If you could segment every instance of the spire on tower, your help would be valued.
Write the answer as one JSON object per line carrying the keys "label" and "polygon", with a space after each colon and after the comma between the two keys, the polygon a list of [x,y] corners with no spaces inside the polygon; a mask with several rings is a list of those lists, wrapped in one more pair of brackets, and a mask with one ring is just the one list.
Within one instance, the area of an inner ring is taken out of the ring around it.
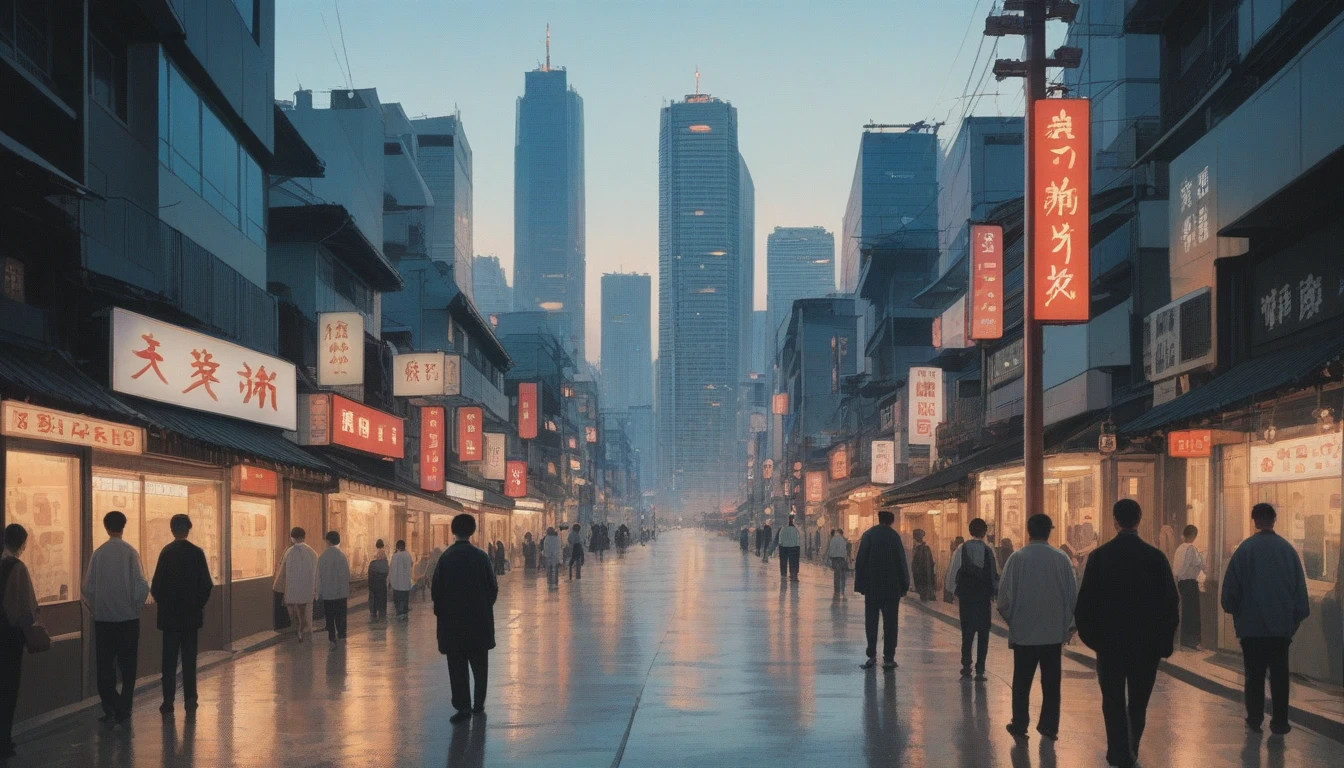
{"label": "spire on tower", "polygon": [[549,22],[546,25],[545,52],[545,63],[543,71],[550,72],[550,31]]}
{"label": "spire on tower", "polygon": [[700,79],[700,74],[698,69],[698,65],[696,65],[695,70],[695,95],[698,96],[700,91],[699,85]]}

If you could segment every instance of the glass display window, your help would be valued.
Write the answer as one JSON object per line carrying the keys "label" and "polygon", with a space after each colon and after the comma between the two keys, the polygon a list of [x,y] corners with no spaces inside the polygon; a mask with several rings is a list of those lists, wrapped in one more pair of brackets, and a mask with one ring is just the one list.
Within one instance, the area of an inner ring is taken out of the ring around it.
{"label": "glass display window", "polygon": [[122,538],[138,550],[146,579],[152,579],[161,550],[173,540],[169,522],[174,515],[187,514],[193,523],[189,539],[204,551],[213,580],[218,584],[222,577],[222,542],[220,526],[221,483],[213,480],[119,471],[96,468],[93,478],[93,544],[95,549],[109,539],[101,521],[108,512],[116,510],[126,515],[128,522]]}
{"label": "glass display window", "polygon": [[1324,594],[1334,589],[1339,563],[1341,524],[1341,485],[1338,477],[1258,484],[1253,486],[1253,503],[1267,502],[1273,505],[1278,515],[1275,531],[1294,545],[1302,562],[1310,592]]}
{"label": "glass display window", "polygon": [[[390,556],[395,549],[395,538],[392,526],[391,502],[383,500],[346,494],[341,494],[331,498],[329,527],[341,534],[341,546],[349,560],[352,579],[366,579],[368,566],[376,552],[376,541],[382,539]],[[310,533],[308,537],[311,546],[320,536],[315,537]]]}
{"label": "glass display window", "polygon": [[5,481],[5,522],[23,525],[30,534],[22,558],[30,573],[39,604],[46,605],[79,600],[81,547],[81,527],[80,461],[76,456],[12,450],[6,452]]}
{"label": "glass display window", "polygon": [[242,496],[232,496],[231,501],[231,574],[234,581],[273,576],[274,570],[274,531],[276,503],[273,499]]}
{"label": "glass display window", "polygon": [[[1186,474],[1186,496],[1185,525],[1195,525],[1198,531],[1194,544],[1200,552],[1208,554],[1212,531],[1211,523],[1210,468],[1210,459],[1187,459],[1185,464]],[[1178,537],[1183,537],[1183,530],[1176,532]]]}

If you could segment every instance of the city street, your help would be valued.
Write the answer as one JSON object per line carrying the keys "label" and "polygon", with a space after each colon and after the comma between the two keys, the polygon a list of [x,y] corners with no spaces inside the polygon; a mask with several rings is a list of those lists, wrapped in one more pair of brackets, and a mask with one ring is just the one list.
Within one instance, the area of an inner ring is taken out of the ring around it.
{"label": "city street", "polygon": [[[863,672],[862,597],[832,603],[829,573],[805,562],[800,584],[781,586],[776,562],[741,556],[734,541],[687,529],[664,533],[658,542],[600,562],[591,554],[582,581],[562,582],[558,590],[518,570],[503,577],[496,612],[499,648],[492,654],[488,717],[450,727],[446,665],[436,650],[430,603],[413,601],[410,621],[369,624],[363,609],[352,611],[349,645],[330,652],[321,633],[316,643],[286,642],[209,670],[200,679],[201,705],[196,717],[161,718],[157,690],[139,695],[131,727],[105,728],[90,710],[21,738],[14,766],[445,766],[852,766],[1104,766],[1104,739],[1095,676],[1081,665],[1065,660],[1063,723],[1057,744],[1037,736],[1019,746],[1002,730],[1009,711],[1010,657],[1002,637],[992,641],[989,682],[975,684],[958,678],[959,636],[952,628],[905,602],[895,672]],[[1245,734],[1238,705],[1162,676],[1153,699],[1141,756],[1144,766],[1338,766],[1341,745],[1298,727],[1284,740]]]}

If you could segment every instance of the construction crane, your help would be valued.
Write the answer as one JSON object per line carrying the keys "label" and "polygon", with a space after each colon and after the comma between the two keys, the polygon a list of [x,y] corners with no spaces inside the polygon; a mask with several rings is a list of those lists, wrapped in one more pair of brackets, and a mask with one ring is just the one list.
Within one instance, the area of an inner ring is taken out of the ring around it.
{"label": "construction crane", "polygon": [[932,123],[922,120],[915,123],[905,124],[882,124],[871,122],[863,126],[865,131],[869,131],[884,132],[888,129],[903,129],[907,133],[924,133],[929,132],[937,134],[939,128],[945,124],[943,121]]}

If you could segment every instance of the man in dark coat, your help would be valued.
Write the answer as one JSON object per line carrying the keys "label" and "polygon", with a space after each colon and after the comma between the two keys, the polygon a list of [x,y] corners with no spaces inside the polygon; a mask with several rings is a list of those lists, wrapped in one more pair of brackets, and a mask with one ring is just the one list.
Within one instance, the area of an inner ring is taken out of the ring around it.
{"label": "man in dark coat", "polygon": [[865,625],[867,644],[867,659],[861,668],[870,669],[876,666],[876,642],[879,614],[883,625],[883,669],[893,669],[898,666],[893,657],[897,644],[899,600],[909,591],[911,579],[900,535],[892,528],[895,518],[891,511],[881,510],[878,514],[878,523],[863,534],[855,562],[855,590],[865,596]]}
{"label": "man in dark coat", "polygon": [[1142,515],[1138,502],[1126,498],[1115,503],[1113,513],[1118,532],[1115,538],[1094,550],[1087,562],[1077,601],[1075,620],[1081,641],[1096,652],[1098,673],[1108,745],[1107,762],[1122,768],[1135,765],[1146,718],[1146,710],[1161,659],[1172,655],[1174,634],[1179,623],[1178,593],[1169,563],[1161,550],[1143,541],[1136,532]]}
{"label": "man in dark coat", "polygon": [[[453,518],[450,528],[457,541],[442,554],[432,582],[432,596],[437,623],[437,638],[440,653],[447,655],[452,705],[456,712],[448,721],[455,724],[484,713],[488,674],[488,651],[495,647],[493,607],[498,595],[498,584],[489,556],[471,544],[470,539],[476,529],[475,519],[470,514],[459,514]],[[473,699],[468,667],[475,682],[475,695]]]}
{"label": "man in dark coat", "polygon": [[162,632],[162,674],[163,702],[159,710],[165,714],[173,713],[179,653],[182,665],[184,704],[189,713],[198,707],[196,679],[197,645],[198,630],[203,626],[203,612],[213,588],[213,582],[203,550],[187,540],[192,524],[188,514],[177,514],[172,517],[169,524],[175,540],[161,550],[154,573],[150,591],[157,605],[157,626]]}
{"label": "man in dark coat", "polygon": [[913,533],[915,544],[912,554],[912,560],[911,567],[915,590],[919,595],[921,600],[926,602],[932,600],[935,592],[935,563],[931,548],[925,541],[925,532],[921,529],[916,529]]}
{"label": "man in dark coat", "polygon": [[982,518],[974,518],[967,526],[972,539],[962,544],[954,551],[945,582],[945,589],[957,597],[962,635],[961,677],[970,677],[972,668],[972,643],[976,642],[975,680],[982,682],[986,680],[986,660],[991,629],[991,602],[996,594],[999,579],[994,552],[984,541],[988,525]]}

